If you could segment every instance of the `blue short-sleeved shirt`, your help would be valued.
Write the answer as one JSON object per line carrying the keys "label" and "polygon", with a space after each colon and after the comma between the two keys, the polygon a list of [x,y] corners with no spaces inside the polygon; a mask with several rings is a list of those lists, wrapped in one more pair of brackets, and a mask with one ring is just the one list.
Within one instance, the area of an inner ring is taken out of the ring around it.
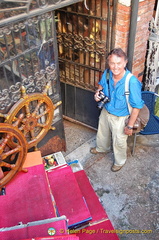
{"label": "blue short-sleeved shirt", "polygon": [[[110,113],[117,116],[124,116],[129,115],[129,112],[126,100],[125,89],[125,83],[126,77],[130,71],[126,70],[125,74],[121,80],[116,83],[116,86],[114,86],[114,82],[112,73],[110,70],[109,79],[109,85],[110,91],[108,91],[108,86],[107,82],[106,75],[107,70],[105,70],[99,83],[103,88],[103,90],[104,94],[110,98],[110,102],[106,103],[105,106],[106,110]],[[140,81],[134,76],[133,75],[130,79],[129,86],[129,93],[130,91],[129,98],[129,102],[132,108],[136,108],[140,109],[144,106],[144,102],[141,97],[141,89],[142,85]]]}

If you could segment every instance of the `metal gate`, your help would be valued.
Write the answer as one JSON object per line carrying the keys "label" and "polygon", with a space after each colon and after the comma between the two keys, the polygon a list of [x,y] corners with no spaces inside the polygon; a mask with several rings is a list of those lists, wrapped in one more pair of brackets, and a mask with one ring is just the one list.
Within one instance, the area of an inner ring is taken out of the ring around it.
{"label": "metal gate", "polygon": [[76,120],[93,127],[97,127],[98,117],[99,113],[95,106],[95,103],[93,99],[94,92],[97,86],[97,84],[106,66],[106,57],[108,53],[114,46],[114,28],[116,17],[116,10],[117,0],[91,0],[89,1],[85,1],[60,9],[56,11],[57,23],[57,36],[59,55],[60,77],[62,91],[63,107],[63,112],[65,116]]}
{"label": "metal gate", "polygon": [[[46,135],[41,141],[41,134],[39,134],[40,143],[37,145],[39,146],[43,156],[44,155],[54,152],[65,150],[65,139],[63,125],[61,101],[61,95],[59,79],[58,55],[57,45],[54,10],[60,7],[68,6],[68,5],[79,1],[81,0],[47,0],[43,1],[37,0],[12,1],[4,0],[0,2],[0,122],[8,121],[12,123],[12,119],[17,119],[17,110],[25,116],[23,112],[26,112],[26,118],[23,119],[21,129],[26,129],[27,134],[27,138],[33,138],[37,141],[37,136],[41,128]],[[57,106],[54,112],[50,111],[51,103],[47,108],[47,99],[45,96],[46,90],[53,104]],[[48,122],[44,121],[49,117],[52,126],[47,133]],[[23,101],[19,101],[22,99],[22,87],[25,88],[25,94],[23,94]],[[33,102],[31,96],[37,93],[37,98],[36,96]],[[8,114],[13,108],[15,106],[13,113]],[[44,93],[44,97],[40,99],[42,93]],[[50,87],[46,89],[46,85]]]}

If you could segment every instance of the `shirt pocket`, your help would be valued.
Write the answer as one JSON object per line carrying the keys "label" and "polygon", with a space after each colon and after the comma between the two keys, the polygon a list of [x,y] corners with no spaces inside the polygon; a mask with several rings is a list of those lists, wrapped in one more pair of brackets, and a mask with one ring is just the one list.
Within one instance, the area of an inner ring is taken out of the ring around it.
{"label": "shirt pocket", "polygon": [[125,90],[119,88],[119,89],[116,90],[115,97],[114,105],[115,109],[121,110],[127,107],[126,98],[125,94]]}

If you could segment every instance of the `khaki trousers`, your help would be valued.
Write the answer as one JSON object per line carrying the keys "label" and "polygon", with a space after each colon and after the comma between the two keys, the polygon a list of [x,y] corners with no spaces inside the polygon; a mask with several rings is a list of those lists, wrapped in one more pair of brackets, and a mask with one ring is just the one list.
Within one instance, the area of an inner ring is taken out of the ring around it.
{"label": "khaki trousers", "polygon": [[105,108],[103,108],[100,115],[99,120],[96,142],[97,145],[96,150],[100,152],[109,152],[111,149],[111,142],[113,146],[114,158],[115,159],[114,164],[119,166],[124,164],[126,162],[127,156],[127,139],[128,137],[125,133],[124,135],[125,119],[129,116],[119,117],[108,113]]}

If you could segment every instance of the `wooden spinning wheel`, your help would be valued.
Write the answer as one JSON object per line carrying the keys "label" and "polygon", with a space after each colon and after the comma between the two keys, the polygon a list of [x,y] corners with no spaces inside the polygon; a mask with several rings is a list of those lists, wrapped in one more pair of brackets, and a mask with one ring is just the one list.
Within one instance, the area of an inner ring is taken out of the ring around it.
{"label": "wooden spinning wheel", "polygon": [[36,148],[38,143],[40,142],[47,133],[49,129],[55,129],[51,127],[53,119],[54,113],[54,109],[62,103],[60,101],[54,105],[51,100],[46,94],[48,87],[47,85],[43,93],[26,94],[24,86],[22,89],[22,96],[20,100],[14,105],[6,115],[0,114],[1,117],[5,118],[5,123],[0,123],[0,190],[15,176],[17,172],[22,170],[25,171],[22,167],[26,157],[28,149],[34,147]]}
{"label": "wooden spinning wheel", "polygon": [[[53,104],[50,98],[44,93],[38,93],[28,94],[28,96],[25,92],[25,91],[24,87],[22,93],[22,98],[11,108],[7,115],[6,121],[5,122],[10,124],[14,124],[19,118],[18,129],[22,132],[28,143],[28,148],[34,147],[38,146],[37,145],[43,138],[47,133],[50,128],[51,130],[52,121],[53,119],[55,106]],[[23,117],[19,117],[22,113]]]}
{"label": "wooden spinning wheel", "polygon": [[22,167],[24,162],[26,158],[28,148],[27,147],[27,142],[25,138],[19,129],[15,126],[11,126],[10,124],[4,123],[0,123],[0,189],[8,183],[18,172],[22,170]]}

